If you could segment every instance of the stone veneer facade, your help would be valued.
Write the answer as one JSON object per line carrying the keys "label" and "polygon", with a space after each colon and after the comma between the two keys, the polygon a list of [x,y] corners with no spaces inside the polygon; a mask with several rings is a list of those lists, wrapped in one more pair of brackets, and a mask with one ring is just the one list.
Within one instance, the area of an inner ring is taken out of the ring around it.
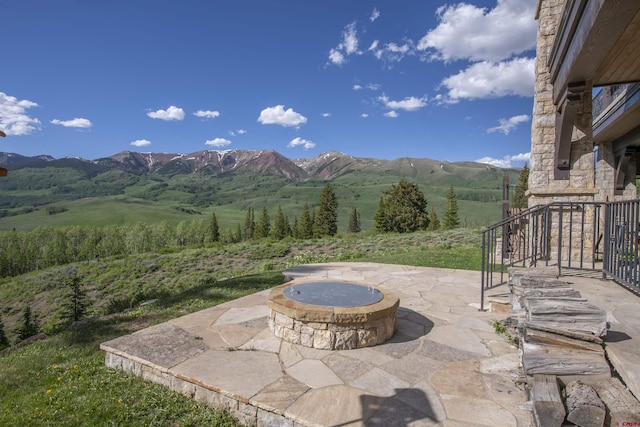
{"label": "stone veneer facade", "polygon": [[[535,67],[535,80],[529,184],[529,207],[559,201],[577,201],[586,202],[593,201],[598,191],[595,187],[595,175],[592,130],[591,96],[584,96],[573,133],[571,144],[571,163],[569,179],[563,180],[555,179],[555,165],[556,115],[557,106],[553,102],[553,87],[548,66],[549,58],[566,0],[540,0],[538,14],[538,34]],[[589,87],[586,92],[590,93]]]}
{"label": "stone veneer facade", "polygon": [[287,298],[283,293],[293,283],[288,283],[283,285],[273,288],[268,297],[267,304],[270,309],[269,328],[275,336],[289,342],[307,347],[326,350],[345,350],[373,346],[382,343],[391,338],[397,328],[397,321],[396,312],[399,305],[399,298],[390,291],[381,291],[384,296],[382,300],[374,304],[352,307],[340,307],[318,306],[301,303]]}
{"label": "stone veneer facade", "polygon": [[[611,143],[600,143],[595,151],[593,138],[592,85],[590,81],[585,82],[584,96],[579,107],[571,139],[569,179],[555,179],[555,168],[556,114],[558,107],[553,101],[553,88],[549,67],[549,59],[564,10],[568,0],[539,0],[537,13],[538,27],[535,67],[535,80],[529,181],[528,186],[528,207],[563,201],[580,202],[602,202],[636,199],[635,175],[636,165],[631,160],[624,171],[626,178],[623,190],[615,195],[615,158]],[[554,219],[554,225],[558,227],[558,221]]]}
{"label": "stone veneer facade", "polygon": [[[529,207],[557,202],[594,202],[599,192],[596,188],[596,175],[593,138],[592,133],[592,96],[584,96],[579,108],[571,139],[570,167],[568,179],[557,179],[555,166],[556,136],[556,113],[558,106],[553,103],[553,86],[548,65],[549,59],[565,5],[568,0],[539,0],[537,16],[538,22],[538,33],[535,66],[535,81],[529,180],[528,187],[528,203]],[[594,243],[592,238],[595,225],[595,215],[588,205],[583,213],[588,218],[582,229],[570,230],[566,226],[569,222],[569,213],[563,216],[563,236],[569,233],[582,233],[584,239],[572,239],[575,244],[584,244],[583,250],[569,250],[565,247],[562,253],[566,256],[571,253],[578,257],[582,253],[590,253]],[[549,243],[551,259],[555,259],[560,228],[560,216],[558,211],[551,219],[552,239]],[[591,83],[587,82],[585,93],[591,94]],[[604,185],[613,188],[612,181]],[[578,220],[577,227],[582,227]],[[611,178],[604,175],[600,178]],[[569,238],[562,241],[568,242]]]}

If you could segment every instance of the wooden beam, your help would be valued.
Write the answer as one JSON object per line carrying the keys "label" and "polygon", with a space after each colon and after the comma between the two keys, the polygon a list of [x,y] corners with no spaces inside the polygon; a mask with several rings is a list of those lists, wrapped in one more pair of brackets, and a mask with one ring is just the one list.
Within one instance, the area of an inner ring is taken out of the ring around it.
{"label": "wooden beam", "polygon": [[535,374],[533,385],[531,392],[531,399],[533,403],[533,413],[536,426],[551,427],[557,426],[561,427],[564,421],[566,414],[565,408],[561,398],[558,384],[557,377],[552,375],[545,375]]}
{"label": "wooden beam", "polygon": [[554,179],[559,180],[565,180],[569,179],[569,173],[571,166],[571,159],[570,159],[572,135],[578,112],[579,107],[582,102],[586,86],[586,82],[574,82],[567,86],[563,99],[556,114],[556,134],[554,160],[555,164],[554,173]]}
{"label": "wooden beam", "polygon": [[634,17],[640,10],[640,2],[636,0],[620,0],[616,1],[598,0],[571,0],[566,7],[550,57],[549,66],[553,88],[553,99],[555,105],[559,105],[568,84],[573,81],[587,81],[592,79]]}
{"label": "wooden beam", "polygon": [[565,329],[559,328],[552,328],[547,326],[528,322],[524,319],[522,325],[526,329],[526,333],[532,330],[542,331],[564,336],[578,340],[586,341],[598,344],[598,345],[602,346],[603,340],[599,337],[589,334],[582,333],[569,331]]}
{"label": "wooden beam", "polygon": [[636,426],[640,425],[640,404],[636,398],[631,393],[616,377],[605,381],[594,382],[593,387],[607,408],[605,424],[612,427],[628,425],[629,426]]}
{"label": "wooden beam", "polygon": [[616,156],[615,163],[616,161],[615,183],[614,194],[619,195],[623,193],[626,174],[625,173],[627,167],[631,156],[625,154],[620,156]]}
{"label": "wooden beam", "polygon": [[575,349],[595,352],[599,354],[604,354],[602,345],[589,341],[585,341],[568,337],[566,333],[560,334],[538,330],[533,324],[534,328],[528,328],[524,330],[524,337],[527,342],[532,343],[538,343],[542,345],[551,345],[565,347],[569,349]]}

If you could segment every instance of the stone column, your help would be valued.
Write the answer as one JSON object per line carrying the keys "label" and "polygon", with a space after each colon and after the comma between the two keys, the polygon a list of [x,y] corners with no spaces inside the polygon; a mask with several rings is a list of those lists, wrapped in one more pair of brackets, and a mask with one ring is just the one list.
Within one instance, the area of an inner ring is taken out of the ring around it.
{"label": "stone column", "polygon": [[[595,187],[595,171],[592,132],[592,115],[591,82],[586,82],[585,94],[579,106],[571,140],[569,179],[556,179],[555,153],[556,149],[556,113],[559,107],[553,103],[553,86],[548,66],[549,57],[567,0],[540,0],[537,13],[538,27],[537,52],[535,66],[535,83],[532,127],[531,162],[527,196],[529,207],[557,202],[592,202],[598,191]],[[551,220],[552,234],[551,238],[552,258],[557,257],[557,244],[560,225],[559,216],[556,212]],[[567,233],[568,216],[563,221],[563,231]],[[573,236],[575,243],[580,244],[581,239],[577,239]],[[563,253],[569,253],[568,248],[563,248]],[[578,248],[573,248],[572,254],[576,254]],[[591,224],[587,224],[588,228],[594,228],[590,219]],[[591,248],[582,248],[589,253]]]}
{"label": "stone column", "polygon": [[532,128],[531,163],[528,187],[528,206],[532,206],[559,201],[592,201],[597,192],[594,181],[595,175],[592,133],[591,88],[588,82],[574,128],[571,144],[571,161],[569,179],[554,179],[555,166],[556,116],[558,106],[553,104],[553,88],[548,67],[549,58],[566,0],[540,0],[538,15],[538,30],[537,51],[535,67],[535,84]]}

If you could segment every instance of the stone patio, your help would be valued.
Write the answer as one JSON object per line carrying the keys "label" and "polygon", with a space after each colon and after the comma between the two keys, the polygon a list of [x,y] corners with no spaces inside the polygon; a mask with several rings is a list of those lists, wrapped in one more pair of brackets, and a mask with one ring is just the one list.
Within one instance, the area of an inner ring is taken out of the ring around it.
{"label": "stone patio", "polygon": [[[248,426],[531,426],[530,412],[519,408],[528,400],[524,388],[515,382],[519,371],[517,349],[496,333],[490,323],[505,315],[479,311],[479,272],[365,263],[332,263],[300,266],[286,272],[287,277],[295,281],[322,280],[356,281],[391,291],[400,297],[398,328],[391,340],[377,346],[347,350],[320,350],[290,343],[275,337],[267,327],[269,312],[266,302],[268,290],[163,323],[102,344],[108,366],[127,371],[164,385],[212,406],[226,408]],[[618,307],[614,299],[600,296],[613,313],[628,313],[628,306]],[[623,338],[618,343],[625,354],[635,351]]]}

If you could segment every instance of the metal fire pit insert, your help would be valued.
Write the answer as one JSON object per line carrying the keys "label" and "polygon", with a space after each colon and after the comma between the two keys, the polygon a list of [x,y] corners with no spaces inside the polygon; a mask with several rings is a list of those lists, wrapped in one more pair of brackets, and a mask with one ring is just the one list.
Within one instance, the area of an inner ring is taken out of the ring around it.
{"label": "metal fire pit insert", "polygon": [[283,293],[285,297],[300,303],[320,306],[339,307],[349,307],[364,306],[380,302],[384,296],[383,293],[371,286],[363,286],[345,282],[310,282],[291,286]]}
{"label": "metal fire pit insert", "polygon": [[308,347],[329,350],[344,350],[372,346],[383,343],[393,335],[397,326],[396,312],[399,305],[399,298],[390,291],[374,288],[369,285],[345,282],[328,282],[317,282],[289,283],[273,288],[268,296],[267,303],[270,309],[269,328],[278,337],[286,341]]}

